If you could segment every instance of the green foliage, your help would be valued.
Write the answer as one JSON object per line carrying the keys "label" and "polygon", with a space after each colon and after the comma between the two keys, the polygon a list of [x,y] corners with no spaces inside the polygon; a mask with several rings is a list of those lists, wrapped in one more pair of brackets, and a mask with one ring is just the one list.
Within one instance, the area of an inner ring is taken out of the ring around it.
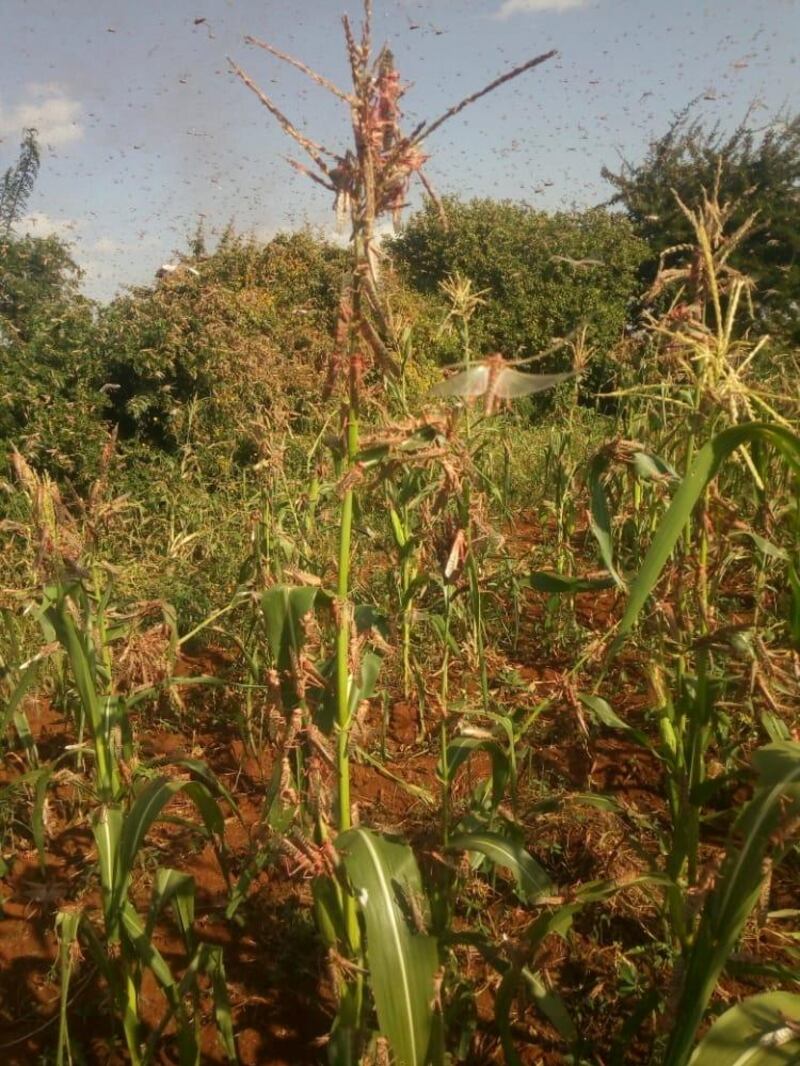
{"label": "green foliage", "polygon": [[[55,915],[62,986],[56,1061],[70,1061],[75,971],[81,948],[89,955],[133,1063],[201,1061],[211,1002],[227,1057],[251,993],[239,955],[232,1013],[220,948],[194,924],[197,905],[223,908],[197,857],[186,870],[161,865],[148,845],[158,821],[192,833],[216,851],[230,893],[225,913],[242,921],[259,872],[267,903],[300,873],[310,881],[336,1014],[327,1049],[329,1062],[443,1063],[503,1058],[510,1063],[559,1053],[567,1061],[652,1061],[685,1066],[729,965],[782,980],[797,959],[796,932],[751,962],[733,954],[753,913],[775,933],[794,909],[768,910],[771,870],[794,887],[800,746],[792,737],[799,618],[796,406],[784,397],[794,370],[771,365],[736,316],[750,289],[727,259],[745,232],[729,234],[714,152],[703,206],[689,189],[668,243],[691,221],[694,243],[667,257],[660,281],[678,305],[619,345],[638,284],[662,235],[649,216],[597,210],[546,215],[523,204],[449,200],[447,228],[429,203],[383,256],[370,254],[374,219],[398,203],[421,154],[397,155],[387,126],[399,92],[389,51],[381,53],[379,96],[369,95],[365,44],[354,48],[356,153],[321,171],[352,210],[352,257],[303,232],[260,244],[228,232],[211,253],[199,228],[181,261],[95,315],[64,245],[6,235],[0,279],[0,443],[17,444],[36,466],[17,455],[0,528],[14,536],[0,573],[0,735],[9,748],[0,800],[13,860],[16,820],[38,850],[44,882],[64,829],[90,826],[94,855]],[[572,387],[561,389],[549,426],[497,410],[495,398],[536,382],[487,354],[536,356],[558,335],[570,340],[538,370],[579,369],[579,388],[592,393],[615,366],[617,407],[608,419],[576,405]],[[794,998],[746,1001],[710,1029],[697,1052],[703,1062],[729,1050],[731,1062],[796,1043]],[[230,780],[230,791],[195,757],[145,756],[152,729],[207,748]],[[233,800],[256,767],[264,788],[260,815]],[[60,718],[57,745],[32,712],[40,699]],[[123,441],[95,463],[110,424],[120,423]],[[774,162],[790,155],[790,133],[770,142]],[[437,361],[467,366],[442,388]],[[332,348],[338,364],[336,399],[325,389]],[[440,728],[420,749],[401,734]],[[434,410],[436,392],[467,402]],[[529,1013],[548,1019],[547,1049]],[[381,377],[387,352],[403,373]],[[774,743],[755,750],[760,722]],[[425,807],[402,807],[397,788]],[[231,812],[246,832],[228,836]],[[166,918],[170,951],[158,949]]]}
{"label": "green foliage", "polygon": [[477,199],[465,203],[453,198],[445,200],[446,228],[435,205],[430,202],[410,220],[401,235],[391,243],[392,254],[403,277],[417,290],[434,296],[445,279],[458,273],[470,280],[486,301],[471,318],[470,328],[474,352],[501,351],[507,358],[532,355],[549,345],[552,338],[568,334],[584,321],[588,326],[587,340],[605,353],[619,340],[636,286],[637,271],[648,251],[624,217],[600,210],[547,215],[521,203]]}
{"label": "green foliage", "polygon": [[84,486],[95,477],[107,432],[100,418],[104,404],[90,343],[93,326],[93,304],[79,294],[80,273],[66,246],[56,238],[17,237],[9,233],[0,240],[0,354],[3,372],[0,387],[0,449],[6,454],[13,442],[29,459],[55,475],[67,475],[73,483]]}
{"label": "green foliage", "polygon": [[659,527],[639,572],[632,584],[624,613],[618,627],[613,649],[618,649],[633,626],[652,592],[670,555],[690,519],[700,497],[723,463],[738,449],[752,441],[761,441],[775,446],[796,475],[800,470],[800,438],[780,426],[773,424],[746,423],[742,425],[730,427],[716,435],[700,450],[693,465],[681,483]]}
{"label": "green foliage", "polygon": [[786,992],[769,992],[753,996],[733,1006],[718,1019],[700,1043],[691,1061],[694,1066],[734,1066],[744,1062],[750,1066],[780,1066],[800,1062],[800,1033],[797,1028],[797,1018],[800,1013],[800,996]]}
{"label": "green foliage", "polygon": [[[741,845],[730,844],[714,889],[705,905],[694,942],[688,956],[674,1026],[664,1058],[664,1066],[685,1066],[689,1061],[695,1034],[724,965],[734,949],[748,916],[757,903],[764,878],[764,859],[771,845],[780,840],[781,822],[790,827],[784,832],[790,836],[792,823],[800,810],[800,744],[787,741],[760,748],[752,755],[760,780],[753,799],[742,808],[734,825],[742,837]],[[736,1062],[749,1061],[753,1052],[743,1052]]]}
{"label": "green foliage", "polygon": [[421,1066],[430,1061],[430,1047],[435,1003],[434,984],[438,961],[436,940],[413,926],[404,912],[412,909],[416,900],[424,899],[421,877],[413,851],[406,844],[399,844],[363,828],[354,828],[340,835],[337,842],[347,874],[357,897],[366,928],[366,953],[380,1030],[389,1040],[398,1066]]}
{"label": "green foliage", "polygon": [[703,190],[713,189],[719,169],[720,203],[739,201],[730,223],[733,230],[754,212],[758,212],[757,223],[730,261],[757,283],[758,301],[768,318],[768,329],[782,331],[797,341],[800,336],[790,301],[795,298],[800,284],[800,202],[796,193],[800,174],[800,116],[774,122],[758,131],[744,122],[728,137],[716,125],[709,130],[700,119],[690,120],[690,108],[686,108],[663,135],[652,142],[644,159],[636,164],[625,162],[618,174],[605,167],[602,174],[616,189],[612,202],[623,206],[636,231],[655,252],[644,275],[653,280],[658,256],[664,249],[693,239],[691,226],[675,199],[676,192],[687,205],[701,200]]}
{"label": "green foliage", "polygon": [[[202,443],[205,468],[226,471],[234,461],[260,459],[270,429],[292,425],[313,411],[324,385],[329,338],[334,322],[341,275],[341,253],[306,232],[276,237],[267,246],[227,233],[212,256],[192,260],[150,288],[135,289],[112,303],[101,315],[96,343],[113,386],[112,415],[123,433],[185,456]],[[199,276],[184,268],[192,263]]]}

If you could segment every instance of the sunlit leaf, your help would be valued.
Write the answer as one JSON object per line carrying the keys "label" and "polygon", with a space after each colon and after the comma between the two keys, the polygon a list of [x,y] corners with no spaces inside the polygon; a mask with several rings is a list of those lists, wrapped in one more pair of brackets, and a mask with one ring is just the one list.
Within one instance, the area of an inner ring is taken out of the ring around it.
{"label": "sunlit leaf", "polygon": [[668,510],[661,522],[636,579],[631,585],[627,605],[611,650],[612,654],[617,651],[630,631],[657,583],[666,564],[703,492],[724,461],[742,445],[756,441],[773,444],[793,470],[800,473],[800,438],[779,425],[762,423],[747,423],[725,429],[709,441],[699,452],[691,469],[679,486]]}
{"label": "sunlit leaf", "polygon": [[426,1066],[433,1022],[434,978],[438,965],[438,953],[435,939],[410,927],[402,903],[403,895],[408,893],[422,895],[423,887],[414,854],[407,845],[395,843],[369,830],[358,827],[340,835],[336,843],[366,923],[367,957],[380,1030],[388,1039],[398,1066]]}
{"label": "sunlit leaf", "polygon": [[800,995],[777,991],[755,995],[733,1006],[718,1018],[698,1045],[690,1060],[691,1066],[789,1066],[800,1063]]}
{"label": "sunlit leaf", "polygon": [[511,871],[515,881],[519,895],[527,901],[532,902],[541,897],[552,893],[553,885],[547,873],[532,857],[522,845],[493,832],[460,834],[449,840],[448,850],[480,852],[494,863]]}

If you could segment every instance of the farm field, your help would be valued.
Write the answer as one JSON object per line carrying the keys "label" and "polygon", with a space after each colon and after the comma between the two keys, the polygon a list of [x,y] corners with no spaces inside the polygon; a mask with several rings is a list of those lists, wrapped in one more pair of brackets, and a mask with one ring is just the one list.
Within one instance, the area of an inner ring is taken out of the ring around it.
{"label": "farm field", "polygon": [[244,97],[288,138],[293,168],[331,198],[347,239],[336,242],[307,228],[260,241],[227,227],[213,245],[202,225],[155,279],[98,306],[86,297],[66,242],[16,232],[41,166],[36,130],[30,127],[0,190],[0,444],[0,973],[0,1062],[431,1066],[448,1063],[759,1066],[800,1061],[800,431],[797,226],[800,118],[725,135],[682,113],[641,162],[607,174],[615,199],[602,207],[545,212],[520,201],[438,195],[425,172],[440,129],[524,79],[542,77],[557,53],[543,49],[426,121],[405,121],[405,82],[365,0],[360,24],[344,18],[347,88],[269,43],[247,39],[279,71],[291,67],[344,109],[351,141],[329,150],[293,123],[255,75],[229,61]]}

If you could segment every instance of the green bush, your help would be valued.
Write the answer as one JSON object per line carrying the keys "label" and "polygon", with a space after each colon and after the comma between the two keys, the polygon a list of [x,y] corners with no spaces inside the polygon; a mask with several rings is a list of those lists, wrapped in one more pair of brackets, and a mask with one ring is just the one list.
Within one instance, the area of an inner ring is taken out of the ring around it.
{"label": "green bush", "polygon": [[642,286],[647,288],[654,278],[659,255],[664,249],[693,239],[691,225],[677,203],[675,192],[687,206],[701,202],[704,190],[710,192],[719,181],[719,202],[736,204],[726,230],[731,233],[755,212],[756,223],[732,255],[730,262],[756,282],[755,302],[763,317],[766,330],[796,342],[800,339],[795,303],[800,286],[800,199],[797,192],[800,181],[800,117],[776,121],[755,130],[743,123],[728,136],[717,125],[709,129],[700,119],[691,119],[688,107],[663,135],[652,142],[644,159],[638,163],[625,162],[617,174],[605,167],[602,174],[616,189],[612,202],[623,206],[636,232],[652,247],[652,254],[643,271]]}
{"label": "green bush", "polygon": [[341,273],[341,252],[305,232],[279,236],[266,245],[227,233],[213,255],[187,258],[179,269],[148,288],[138,288],[113,302],[101,315],[96,340],[113,386],[111,414],[123,434],[195,460],[206,470],[224,473],[240,462],[259,459],[273,429],[297,424],[312,413],[322,388],[338,302]]}
{"label": "green bush", "polygon": [[486,304],[478,309],[470,325],[475,351],[484,354],[497,349],[507,357],[530,356],[548,346],[553,338],[566,335],[583,322],[588,326],[587,341],[596,346],[601,357],[617,343],[625,326],[628,307],[637,290],[637,272],[648,250],[625,218],[601,209],[548,215],[521,203],[474,200],[467,203],[448,198],[445,202],[446,227],[432,202],[411,218],[401,235],[391,243],[391,253],[403,278],[416,290],[436,298],[442,280],[457,272],[472,280],[475,290],[485,290]]}
{"label": "green bush", "polygon": [[0,357],[3,366],[0,381],[0,447],[5,455],[13,445],[38,467],[58,477],[67,477],[78,489],[85,487],[95,476],[108,431],[102,419],[105,403],[100,372],[93,349],[94,310],[91,302],[79,294],[80,273],[66,246],[56,238],[17,237],[10,233],[0,240]]}

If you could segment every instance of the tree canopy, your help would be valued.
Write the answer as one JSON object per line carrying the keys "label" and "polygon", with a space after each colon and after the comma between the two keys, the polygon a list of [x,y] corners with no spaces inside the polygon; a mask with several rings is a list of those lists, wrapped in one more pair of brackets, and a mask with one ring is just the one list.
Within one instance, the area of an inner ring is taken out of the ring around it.
{"label": "tree canopy", "polygon": [[638,269],[648,250],[623,216],[602,210],[545,214],[523,203],[477,199],[465,203],[453,198],[444,201],[444,223],[438,207],[431,202],[411,218],[401,235],[391,243],[392,255],[403,277],[416,289],[432,296],[447,277],[459,273],[472,281],[475,290],[482,290],[486,301],[477,311],[471,325],[476,352],[498,350],[508,357],[533,355],[549,345],[552,338],[565,335],[582,323],[586,324],[588,341],[604,353],[617,342],[625,325],[628,306],[636,291]]}
{"label": "tree canopy", "polygon": [[57,238],[18,237],[10,233],[0,239],[0,359],[2,366],[0,397],[0,447],[15,445],[51,473],[68,475],[74,481],[91,476],[107,432],[98,417],[105,399],[98,390],[91,340],[93,329],[93,304],[79,293],[80,273],[66,245]]}
{"label": "tree canopy", "polygon": [[110,416],[123,433],[174,452],[202,441],[207,457],[216,448],[216,462],[226,467],[238,454],[256,456],[270,426],[294,419],[313,406],[322,389],[324,366],[335,318],[341,272],[341,252],[305,232],[279,236],[264,245],[228,232],[212,254],[206,254],[202,237],[193,237],[190,252],[179,268],[150,287],[140,287],[115,300],[101,313],[96,342],[110,387]]}
{"label": "tree canopy", "polygon": [[40,154],[36,135],[37,131],[33,128],[29,128],[24,131],[18,161],[14,166],[7,169],[0,183],[0,229],[5,235],[9,234],[14,224],[21,220],[24,215],[26,207],[37,177],[40,164]]}
{"label": "tree canopy", "polygon": [[624,162],[618,173],[604,167],[603,175],[617,190],[611,202],[623,206],[637,233],[646,240],[653,252],[645,280],[652,280],[659,254],[666,248],[691,239],[691,227],[677,201],[676,194],[687,206],[695,203],[719,181],[719,202],[737,204],[729,222],[733,230],[756,212],[756,224],[736,250],[731,263],[750,276],[757,286],[757,300],[770,328],[800,340],[796,303],[800,289],[800,114],[786,121],[777,120],[757,131],[746,120],[731,134],[725,135],[718,125],[709,128],[699,119],[691,119],[691,109],[686,109],[662,136],[652,142],[644,159],[638,163]]}

